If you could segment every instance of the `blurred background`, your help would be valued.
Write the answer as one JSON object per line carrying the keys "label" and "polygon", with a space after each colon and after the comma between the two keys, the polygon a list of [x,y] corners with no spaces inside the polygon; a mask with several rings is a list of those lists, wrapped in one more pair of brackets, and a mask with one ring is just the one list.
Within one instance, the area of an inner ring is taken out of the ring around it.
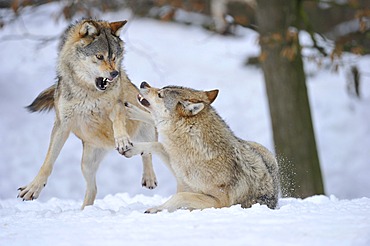
{"label": "blurred background", "polygon": [[[132,82],[137,85],[144,80],[157,87],[173,84],[205,90],[218,88],[221,92],[213,105],[238,137],[262,143],[277,155],[281,169],[283,196],[305,197],[322,193],[348,199],[365,196],[370,197],[370,70],[370,1],[358,0],[279,1],[275,0],[206,0],[66,1],[28,0],[0,1],[0,83],[2,87],[0,94],[1,109],[0,114],[1,153],[0,160],[0,199],[16,198],[17,188],[29,183],[37,173],[45,157],[55,113],[30,114],[24,109],[41,91],[55,82],[55,67],[60,36],[69,24],[83,17],[102,19],[110,21],[128,20],[121,37],[125,42],[124,66]],[[102,163],[98,175],[98,199],[109,194],[120,193],[169,196],[176,191],[175,180],[158,158],[153,158],[159,186],[151,192],[141,187],[141,158],[126,159],[113,151]],[[82,153],[81,142],[72,134],[64,147],[40,199],[47,200],[53,197],[82,200],[85,188],[83,177],[80,170],[80,161]]]}

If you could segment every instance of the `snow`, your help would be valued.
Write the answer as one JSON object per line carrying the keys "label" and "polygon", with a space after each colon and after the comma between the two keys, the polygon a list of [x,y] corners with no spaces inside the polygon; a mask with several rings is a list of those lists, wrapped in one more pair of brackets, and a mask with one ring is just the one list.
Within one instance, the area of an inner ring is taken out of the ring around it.
{"label": "snow", "polygon": [[[85,189],[85,184],[79,166],[82,150],[80,141],[71,135],[60,154],[48,183],[38,200],[26,203],[16,198],[18,187],[28,184],[38,172],[46,154],[54,116],[52,112],[45,114],[30,114],[24,108],[44,89],[54,82],[58,41],[41,43],[30,38],[5,41],[9,36],[27,33],[49,37],[59,35],[68,24],[65,20],[53,21],[58,12],[58,2],[33,9],[27,8],[23,16],[0,29],[0,71],[2,88],[0,92],[0,149],[0,245],[165,245],[334,245],[370,245],[370,167],[369,163],[370,143],[370,79],[368,75],[362,77],[362,100],[349,97],[346,91],[346,68],[337,73],[318,68],[306,62],[310,76],[307,81],[317,141],[327,196],[314,196],[306,199],[280,198],[278,209],[272,210],[257,204],[249,209],[242,209],[239,205],[221,209],[209,209],[191,212],[182,210],[171,213],[164,212],[152,215],[142,213],[148,208],[163,203],[176,191],[175,180],[163,164],[155,156],[154,166],[160,186],[153,190],[146,190],[140,186],[142,169],[140,158],[126,159],[113,151],[102,163],[97,176],[98,194],[95,205],[80,211]],[[122,35],[126,45],[124,65],[132,81],[138,86],[143,79],[157,87],[173,84],[207,90],[217,88],[221,91],[213,105],[239,137],[259,142],[273,151],[272,136],[262,71],[258,68],[242,66],[247,55],[257,55],[259,51],[256,33],[241,28],[239,37],[223,37],[212,34],[198,27],[159,22],[153,20],[136,18],[130,19]],[[359,65],[359,71],[369,74],[370,58],[347,56],[349,66],[355,60]],[[130,18],[129,12],[106,13],[101,18],[113,21]],[[0,10],[2,16],[6,16],[4,10]]]}
{"label": "snow", "polygon": [[188,211],[182,210],[172,213],[165,212],[149,215],[142,212],[148,207],[164,200],[158,196],[150,197],[139,195],[131,197],[126,194],[116,194],[97,201],[95,205],[81,211],[79,202],[54,198],[45,203],[34,202],[24,203],[11,200],[0,201],[0,209],[1,223],[0,240],[0,245],[141,245],[255,245],[368,245],[370,238],[369,232],[370,228],[369,220],[370,216],[370,199],[366,198],[351,200],[339,200],[334,197],[316,196],[303,200],[288,198],[281,199],[279,209],[272,210],[258,204],[249,209],[243,209],[237,205],[229,208],[217,209],[208,209],[201,211]]}

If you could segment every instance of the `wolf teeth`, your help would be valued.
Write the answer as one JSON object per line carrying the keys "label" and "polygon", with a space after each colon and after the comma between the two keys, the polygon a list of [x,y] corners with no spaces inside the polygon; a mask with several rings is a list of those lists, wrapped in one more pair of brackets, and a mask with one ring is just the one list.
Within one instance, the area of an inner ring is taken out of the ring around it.
{"label": "wolf teeth", "polygon": [[139,96],[139,100],[141,103],[144,99],[144,97],[142,97],[139,93],[138,98]]}
{"label": "wolf teeth", "polygon": [[137,98],[138,100],[143,106],[147,107],[151,106],[150,105],[149,101],[142,96],[143,95],[138,94]]}
{"label": "wolf teeth", "polygon": [[95,84],[96,82],[96,87],[100,90],[104,90],[102,91],[106,90],[106,87],[107,89],[109,83],[113,83],[111,82],[113,81],[108,78],[102,77],[100,77],[96,79]]}
{"label": "wolf teeth", "polygon": [[103,82],[107,83],[105,82],[107,82],[111,83],[113,80],[114,79],[103,78]]}

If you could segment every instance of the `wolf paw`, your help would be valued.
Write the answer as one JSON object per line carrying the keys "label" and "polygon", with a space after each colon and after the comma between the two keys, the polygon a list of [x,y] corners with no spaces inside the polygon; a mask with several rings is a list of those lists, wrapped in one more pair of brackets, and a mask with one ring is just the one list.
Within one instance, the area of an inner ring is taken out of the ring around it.
{"label": "wolf paw", "polygon": [[134,119],[135,120],[140,119],[141,112],[142,110],[135,106],[130,103],[126,102],[124,103],[126,104],[124,104],[126,108],[127,114],[130,119]]}
{"label": "wolf paw", "polygon": [[128,137],[117,137],[119,138],[115,138],[115,142],[116,150],[122,155],[123,155],[125,151],[129,149],[129,148],[133,146],[132,142],[131,141]]}
{"label": "wolf paw", "polygon": [[124,150],[122,154],[127,158],[130,158],[136,155],[142,154],[133,144],[132,145],[128,147],[128,148]]}
{"label": "wolf paw", "polygon": [[18,198],[22,198],[24,200],[22,201],[29,200],[33,200],[38,198],[41,191],[46,185],[46,183],[33,182],[29,184],[29,185],[18,188],[19,191]]}
{"label": "wolf paw", "polygon": [[157,207],[155,207],[147,209],[144,213],[150,214],[154,214],[162,211],[164,210],[159,206]]}
{"label": "wolf paw", "polygon": [[144,174],[142,178],[142,186],[147,188],[149,189],[153,189],[157,187],[157,182],[156,177],[155,175],[151,175],[147,174],[147,175]]}

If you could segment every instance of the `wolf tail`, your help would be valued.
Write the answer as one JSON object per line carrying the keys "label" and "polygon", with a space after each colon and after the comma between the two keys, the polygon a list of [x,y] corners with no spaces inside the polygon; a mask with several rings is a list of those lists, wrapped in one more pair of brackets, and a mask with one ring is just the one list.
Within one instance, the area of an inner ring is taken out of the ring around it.
{"label": "wolf tail", "polygon": [[54,108],[54,95],[56,88],[56,84],[54,84],[40,93],[36,98],[30,105],[26,107],[27,110],[31,112],[38,112],[49,111]]}

